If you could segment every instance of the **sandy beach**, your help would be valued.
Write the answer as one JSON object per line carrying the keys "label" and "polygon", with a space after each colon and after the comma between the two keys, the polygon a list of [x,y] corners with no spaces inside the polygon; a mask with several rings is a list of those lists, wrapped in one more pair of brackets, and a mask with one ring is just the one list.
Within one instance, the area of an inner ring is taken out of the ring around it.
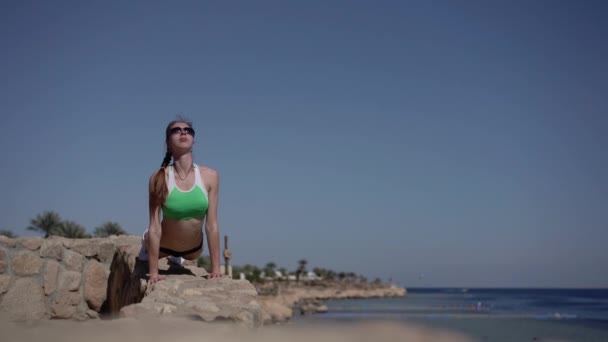
{"label": "sandy beach", "polygon": [[355,324],[317,325],[312,326],[298,325],[265,326],[257,329],[239,327],[230,323],[207,323],[184,318],[165,318],[141,320],[132,319],[102,320],[81,322],[69,321],[41,321],[34,323],[10,323],[3,320],[0,323],[3,339],[7,341],[31,341],[62,342],[68,339],[77,341],[104,342],[111,340],[134,342],[164,342],[219,341],[279,342],[288,340],[292,342],[353,341],[373,341],[377,342],[392,341],[450,341],[459,342],[472,341],[463,335],[440,329],[431,329],[416,325],[405,325],[394,322],[363,322]]}

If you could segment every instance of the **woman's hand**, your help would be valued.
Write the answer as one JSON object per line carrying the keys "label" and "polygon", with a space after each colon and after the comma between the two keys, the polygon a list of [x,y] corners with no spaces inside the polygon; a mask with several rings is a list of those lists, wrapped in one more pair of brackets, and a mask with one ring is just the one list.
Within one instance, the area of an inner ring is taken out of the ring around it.
{"label": "woman's hand", "polygon": [[221,278],[225,276],[221,273],[219,269],[218,270],[214,270],[210,273],[208,275],[207,279],[217,278]]}
{"label": "woman's hand", "polygon": [[209,273],[207,278],[209,279],[216,278],[221,278],[225,276],[219,272],[212,272],[210,273]]}
{"label": "woman's hand", "polygon": [[161,280],[165,280],[166,278],[166,276],[164,276],[157,274],[153,274],[155,275],[150,275],[148,282],[148,286],[150,286]]}

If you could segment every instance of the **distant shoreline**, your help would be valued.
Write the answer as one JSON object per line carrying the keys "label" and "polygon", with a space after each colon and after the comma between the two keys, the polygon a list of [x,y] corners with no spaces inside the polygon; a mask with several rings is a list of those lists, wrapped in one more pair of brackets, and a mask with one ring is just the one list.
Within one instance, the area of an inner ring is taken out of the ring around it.
{"label": "distant shoreline", "polygon": [[302,284],[297,284],[278,282],[272,282],[269,284],[258,284],[257,288],[263,286],[259,292],[264,293],[263,288],[270,288],[276,289],[275,293],[270,291],[268,295],[258,295],[258,299],[264,310],[264,323],[282,323],[291,319],[294,315],[294,309],[298,308],[301,314],[309,314],[327,312],[328,308],[321,301],[325,300],[346,299],[360,299],[394,297],[402,297],[407,295],[407,289],[388,284],[378,284],[330,281],[319,281],[314,283]]}

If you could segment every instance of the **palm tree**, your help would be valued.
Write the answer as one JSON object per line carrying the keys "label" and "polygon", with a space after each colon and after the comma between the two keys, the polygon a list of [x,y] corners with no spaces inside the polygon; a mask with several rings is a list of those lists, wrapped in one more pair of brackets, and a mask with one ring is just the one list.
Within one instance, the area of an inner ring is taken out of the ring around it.
{"label": "palm tree", "polygon": [[62,236],[68,238],[90,238],[91,236],[87,234],[85,228],[77,223],[73,221],[64,221],[57,227],[51,231],[52,235]]}
{"label": "palm tree", "polygon": [[29,230],[43,232],[46,238],[54,233],[54,230],[58,228],[61,224],[61,219],[58,213],[51,211],[44,211],[43,213],[39,214],[33,219],[31,219],[30,224],[32,224],[26,228]]}
{"label": "palm tree", "polygon": [[3,229],[1,230],[0,231],[0,235],[5,236],[9,238],[15,238],[17,237],[12,231]]}
{"label": "palm tree", "polygon": [[114,222],[105,222],[105,223],[98,227],[94,229],[94,236],[99,237],[107,237],[113,235],[122,235],[126,234],[126,233],[118,223]]}

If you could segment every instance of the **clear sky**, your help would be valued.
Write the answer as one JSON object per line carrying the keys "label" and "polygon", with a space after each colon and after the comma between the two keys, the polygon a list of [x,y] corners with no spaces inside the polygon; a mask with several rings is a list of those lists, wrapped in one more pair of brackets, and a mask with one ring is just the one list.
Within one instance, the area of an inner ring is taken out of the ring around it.
{"label": "clear sky", "polygon": [[36,235],[25,230],[34,215],[50,209],[87,227],[89,232],[105,221],[117,221],[131,234],[140,234],[148,227],[147,181],[164,157],[164,127],[179,113],[191,118],[197,131],[194,161],[218,169],[221,180],[219,219],[221,233],[229,235],[234,264],[264,264],[270,261],[293,270],[302,257],[314,266],[391,279],[405,286],[509,286],[608,287],[608,42],[608,2],[602,1],[153,1],[1,1],[0,6],[0,98],[1,110],[0,227],[22,235]]}

